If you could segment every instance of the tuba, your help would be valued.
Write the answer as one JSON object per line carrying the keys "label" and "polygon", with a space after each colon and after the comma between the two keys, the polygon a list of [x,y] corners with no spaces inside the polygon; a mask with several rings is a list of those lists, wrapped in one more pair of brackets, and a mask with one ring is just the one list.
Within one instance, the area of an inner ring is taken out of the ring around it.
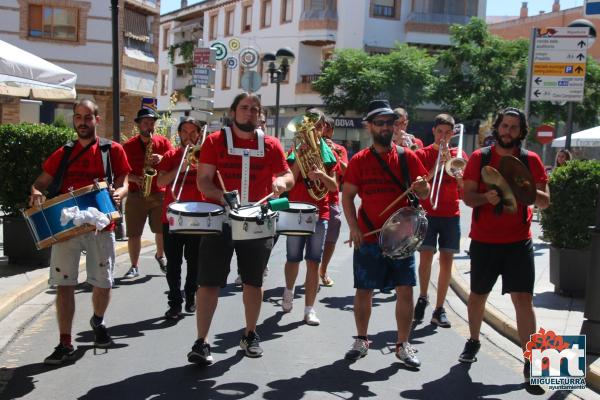
{"label": "tuba", "polygon": [[324,184],[319,181],[313,181],[308,177],[308,173],[315,169],[326,171],[321,155],[320,138],[317,133],[315,126],[315,121],[308,116],[301,116],[293,118],[287,126],[287,129],[294,132],[293,147],[296,156],[296,160],[309,193],[312,198],[318,201],[323,199],[326,195],[328,191]]}
{"label": "tuba", "polygon": [[145,153],[143,173],[143,185],[142,189],[143,197],[148,197],[151,192],[152,182],[153,178],[157,175],[156,169],[151,166],[151,161],[153,146],[151,137],[149,142],[146,146]]}

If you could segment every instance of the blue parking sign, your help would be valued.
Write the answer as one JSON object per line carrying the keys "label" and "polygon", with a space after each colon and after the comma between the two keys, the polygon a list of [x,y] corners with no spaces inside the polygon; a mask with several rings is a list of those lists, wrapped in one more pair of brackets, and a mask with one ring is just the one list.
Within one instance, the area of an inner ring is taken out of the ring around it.
{"label": "blue parking sign", "polygon": [[585,2],[584,9],[584,13],[586,16],[595,15],[600,15],[600,0],[586,0]]}

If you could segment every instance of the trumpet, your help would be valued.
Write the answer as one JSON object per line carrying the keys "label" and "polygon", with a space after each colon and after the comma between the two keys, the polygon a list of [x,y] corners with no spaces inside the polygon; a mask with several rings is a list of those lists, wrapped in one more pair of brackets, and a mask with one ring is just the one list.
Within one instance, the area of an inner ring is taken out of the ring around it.
{"label": "trumpet", "polygon": [[[198,168],[201,147],[205,139],[207,131],[207,124],[204,124],[202,136],[199,143],[195,144],[188,144],[184,149],[183,153],[175,178],[171,187],[171,193],[175,201],[179,201],[190,167]],[[187,163],[183,177],[180,183],[179,190],[177,190],[177,183],[183,167],[184,161]],[[175,194],[176,190],[178,194]]]}
{"label": "trumpet", "polygon": [[459,141],[455,158],[451,156],[451,149],[445,140],[440,141],[439,150],[434,170],[433,181],[431,186],[430,201],[434,210],[437,209],[440,191],[444,175],[444,172],[455,179],[462,176],[466,163],[462,155],[464,124],[456,124],[454,130],[459,132],[452,136],[459,136]]}

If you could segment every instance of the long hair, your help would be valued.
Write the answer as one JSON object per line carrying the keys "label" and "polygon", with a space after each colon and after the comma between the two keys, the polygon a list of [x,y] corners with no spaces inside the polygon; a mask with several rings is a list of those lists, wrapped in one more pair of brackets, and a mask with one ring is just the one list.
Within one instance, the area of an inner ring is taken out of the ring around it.
{"label": "long hair", "polygon": [[527,119],[523,111],[517,108],[513,107],[507,107],[498,113],[495,120],[493,124],[493,134],[497,141],[498,139],[498,128],[502,121],[505,116],[509,116],[518,117],[520,122],[520,134],[519,138],[522,142],[526,137],[528,133],[528,124]]}
{"label": "long hair", "polygon": [[246,98],[250,98],[257,104],[259,108],[259,112],[262,111],[261,101],[259,97],[255,94],[254,93],[242,92],[235,97],[230,107],[230,111],[235,112],[240,102]]}

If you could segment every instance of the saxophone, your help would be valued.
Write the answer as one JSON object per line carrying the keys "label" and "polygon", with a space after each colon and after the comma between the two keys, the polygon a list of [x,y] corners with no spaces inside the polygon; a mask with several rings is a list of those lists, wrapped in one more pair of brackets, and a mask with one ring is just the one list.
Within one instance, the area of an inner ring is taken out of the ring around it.
{"label": "saxophone", "polygon": [[146,146],[145,153],[143,173],[143,185],[142,189],[143,197],[147,197],[151,194],[152,182],[153,178],[157,175],[156,169],[151,166],[151,159],[152,155],[153,145],[151,137],[150,136],[150,141]]}
{"label": "saxophone", "polygon": [[307,188],[308,192],[312,198],[318,201],[323,199],[326,195],[328,191],[324,184],[318,180],[313,182],[308,176],[308,173],[315,169],[326,171],[323,161],[321,157],[320,142],[315,127],[315,123],[309,117],[303,116],[301,120],[295,126],[294,145],[293,147],[296,154],[296,160]]}

